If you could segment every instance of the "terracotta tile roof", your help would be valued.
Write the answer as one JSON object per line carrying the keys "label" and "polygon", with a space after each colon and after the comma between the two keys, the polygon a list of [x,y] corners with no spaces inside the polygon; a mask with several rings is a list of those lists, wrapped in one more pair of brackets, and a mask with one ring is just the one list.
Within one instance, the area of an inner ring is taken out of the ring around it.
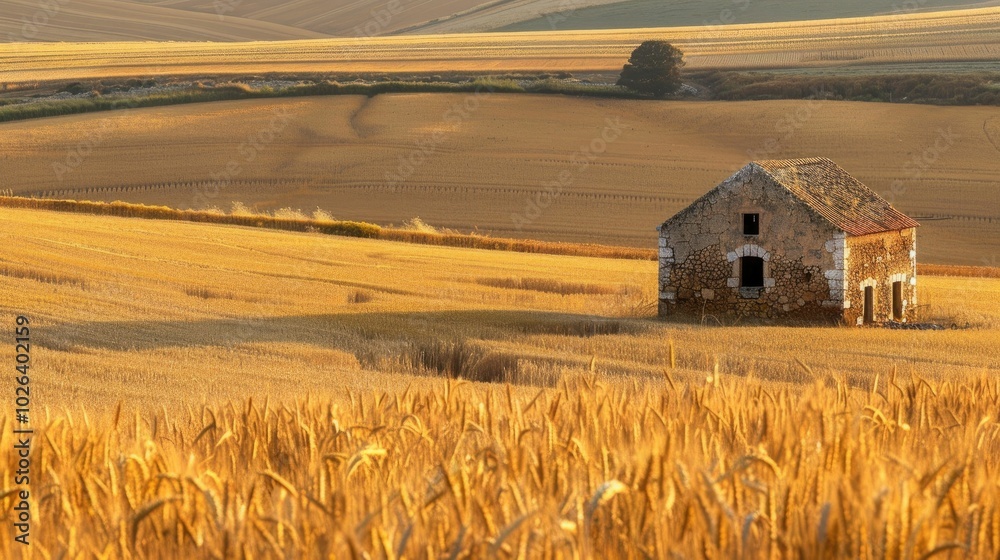
{"label": "terracotta tile roof", "polygon": [[828,158],[810,158],[806,159],[764,160],[750,163],[762,169],[778,183],[834,225],[850,235],[863,235],[912,228],[919,225],[916,221],[893,208],[887,201]]}

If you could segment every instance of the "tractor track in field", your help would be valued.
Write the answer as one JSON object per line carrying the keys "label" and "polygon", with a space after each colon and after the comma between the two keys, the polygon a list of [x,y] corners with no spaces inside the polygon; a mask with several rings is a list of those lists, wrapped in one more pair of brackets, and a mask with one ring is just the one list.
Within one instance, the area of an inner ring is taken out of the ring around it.
{"label": "tractor track in field", "polygon": [[985,120],[983,124],[983,130],[987,139],[996,150],[1000,153],[1000,117],[992,117]]}
{"label": "tractor track in field", "polygon": [[368,133],[362,129],[362,127],[359,122],[359,119],[365,111],[371,104],[374,97],[365,97],[349,118],[349,124],[356,138],[360,140],[364,140],[368,137]]}

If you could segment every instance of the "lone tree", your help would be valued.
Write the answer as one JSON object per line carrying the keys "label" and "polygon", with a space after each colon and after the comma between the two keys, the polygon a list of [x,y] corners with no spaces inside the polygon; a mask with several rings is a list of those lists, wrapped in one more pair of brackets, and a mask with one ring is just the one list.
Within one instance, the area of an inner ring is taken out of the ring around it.
{"label": "lone tree", "polygon": [[656,97],[662,97],[678,90],[681,86],[680,69],[684,64],[682,51],[665,41],[654,40],[644,42],[633,51],[628,62],[624,66],[617,84],[639,93],[650,94]]}

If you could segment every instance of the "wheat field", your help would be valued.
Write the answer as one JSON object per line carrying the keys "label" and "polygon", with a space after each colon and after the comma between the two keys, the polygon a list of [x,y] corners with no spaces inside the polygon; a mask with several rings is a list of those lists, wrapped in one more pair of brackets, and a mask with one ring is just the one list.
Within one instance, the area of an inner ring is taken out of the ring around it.
{"label": "wheat field", "polygon": [[[211,103],[42,119],[0,124],[1,195],[126,201],[231,213],[251,227],[0,207],[0,322],[31,330],[31,546],[0,538],[2,558],[554,558],[821,558],[922,559],[1000,559],[1000,268],[1000,208],[995,173],[1000,131],[996,110],[825,102],[667,103],[484,94],[351,96]],[[343,5],[196,0],[35,2],[13,0],[0,17],[0,42],[24,31],[19,22],[57,4],[61,7],[31,39],[107,40],[181,37],[189,43],[0,43],[0,83],[7,86],[84,78],[311,72],[575,71],[616,69],[642,39],[665,38],[682,45],[693,68],[800,68],[882,63],[997,60],[1000,8],[779,24],[580,32],[315,39],[367,23],[378,2]],[[656,261],[510,252],[328,236],[306,224],[297,231],[264,230],[265,222],[346,219],[401,225],[397,239],[437,237],[437,226],[492,235],[652,247],[653,227],[752,158],[830,156],[920,221],[920,261],[940,263],[918,278],[917,314],[943,330],[897,330],[814,324],[753,324],[738,316],[699,315],[668,322],[655,318]],[[22,490],[15,375],[0,376],[0,520],[13,534]],[[470,0],[438,0],[401,13],[369,35],[402,31],[435,16],[442,29],[480,11]],[[518,1],[489,6],[482,18],[525,7]],[[4,359],[20,364],[12,336]]]}
{"label": "wheat field", "polygon": [[[650,318],[656,271],[654,262],[459,249],[224,226],[0,208],[0,292],[5,323],[22,314],[32,319],[36,518],[32,553],[37,557],[168,558],[331,557],[423,558],[456,557],[622,558],[666,555],[721,557],[995,558],[1000,549],[998,356],[993,351],[1000,326],[1000,278],[920,277],[923,319],[970,326],[961,330],[899,331],[821,326],[749,326],[727,317],[668,324]],[[27,557],[27,550],[4,539],[4,557]],[[3,480],[12,480],[15,455],[5,450]],[[13,494],[1,491],[4,516],[11,512]],[[13,395],[12,376],[3,377],[0,390]],[[8,451],[14,442],[4,428],[0,443]],[[498,382],[451,380],[451,375]]]}
{"label": "wheat field", "polygon": [[[995,108],[805,101],[728,102],[724,103],[635,101],[496,94],[401,94],[219,102],[79,115],[0,124],[0,143],[7,186],[18,195],[146,203],[181,208],[217,207],[228,212],[234,202],[269,210],[288,207],[310,213],[318,207],[341,219],[397,225],[416,216],[434,226],[488,233],[495,236],[654,247],[656,226],[753,159],[828,156],[920,222],[920,249],[922,262],[1000,266],[1000,200],[993,170],[1000,151],[1000,119]],[[548,193],[564,172],[571,174],[555,198]],[[846,121],[866,124],[845,129]]]}
{"label": "wheat field", "polygon": [[684,51],[688,68],[793,68],[909,62],[992,61],[1000,54],[1000,7],[974,9],[825,20],[735,25],[588,31],[562,31],[389,36],[233,43],[189,42],[17,43],[0,44],[0,83],[30,83],[49,80],[72,80],[129,76],[234,75],[273,73],[385,72],[394,73],[544,71],[618,71],[636,46],[644,40],[659,39],[670,41]]}
{"label": "wheat field", "polygon": [[[566,368],[586,368],[596,355],[598,370],[611,374],[658,378],[670,355],[664,341],[675,341],[678,376],[698,378],[718,364],[724,371],[779,381],[802,381],[804,374],[793,358],[803,358],[815,372],[846,374],[852,383],[865,383],[872,369],[946,378],[997,370],[1000,360],[992,348],[1000,322],[1000,278],[920,277],[918,299],[923,319],[975,328],[941,332],[842,328],[796,328],[752,325],[733,317],[707,317],[670,325],[650,320],[656,287],[656,262],[453,248],[209,224],[92,216],[33,210],[0,209],[0,232],[8,241],[0,254],[6,314],[29,310],[49,352],[44,367],[53,368],[47,393],[61,406],[80,400],[112,408],[116,400],[182,405],[191,401],[191,383],[201,378],[219,378],[205,402],[227,401],[259,390],[278,399],[300,391],[328,392],[343,384],[366,389],[373,380],[355,375],[367,367],[407,375],[426,344],[468,340],[471,349],[518,357],[520,377],[543,384]],[[157,365],[167,363],[178,373],[166,376]]]}
{"label": "wheat field", "polygon": [[[994,375],[930,382],[920,377],[884,378],[884,387],[861,392],[832,377],[792,389],[722,376],[695,384],[621,383],[584,373],[566,376],[558,387],[525,397],[508,387],[475,387],[466,382],[442,382],[428,389],[350,394],[350,400],[316,397],[282,405],[249,400],[222,406],[91,421],[81,413],[50,416],[45,425],[45,449],[37,462],[59,486],[41,506],[42,536],[31,546],[49,556],[124,558],[484,558],[633,558],[675,556],[716,558],[995,558],[1000,551],[1000,426],[993,416],[1000,405],[1000,383]],[[9,559],[20,553],[5,541]],[[0,444],[13,444],[5,431]]]}

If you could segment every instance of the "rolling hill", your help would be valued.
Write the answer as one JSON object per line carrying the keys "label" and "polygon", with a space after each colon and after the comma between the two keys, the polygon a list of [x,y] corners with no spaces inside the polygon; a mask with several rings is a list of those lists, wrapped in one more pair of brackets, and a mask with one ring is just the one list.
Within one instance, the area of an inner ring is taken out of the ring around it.
{"label": "rolling hill", "polygon": [[852,17],[998,5],[996,1],[950,0],[843,2],[760,0],[753,2],[674,0],[665,3],[648,0],[412,0],[370,0],[350,1],[296,0],[290,3],[273,0],[81,0],[41,3],[30,0],[7,0],[0,16],[0,42],[73,41],[263,41],[328,37],[367,37],[403,33],[445,33],[490,31],[499,29],[522,30],[592,29],[597,28],[709,25]]}
{"label": "rolling hill", "polygon": [[[1000,151],[1000,124],[994,108],[804,101],[734,102],[666,102],[562,98],[555,102],[552,96],[485,94],[400,94],[218,102],[30,120],[0,124],[0,162],[5,188],[24,195],[137,202],[183,208],[217,207],[228,211],[233,201],[259,208],[325,209],[337,218],[397,224],[418,216],[432,225],[508,236],[653,247],[655,226],[752,159],[827,155],[924,224],[919,232],[921,262],[996,266],[1000,257],[1000,189],[993,169]],[[563,173],[569,174],[561,188],[552,187]]]}
{"label": "rolling hill", "polygon": [[136,40],[143,41],[263,41],[318,38],[328,36],[323,33],[267,21],[233,17],[220,18],[215,14],[173,9],[142,2],[122,0],[83,0],[43,2],[28,0],[5,0],[0,17],[0,42],[83,42]]}

